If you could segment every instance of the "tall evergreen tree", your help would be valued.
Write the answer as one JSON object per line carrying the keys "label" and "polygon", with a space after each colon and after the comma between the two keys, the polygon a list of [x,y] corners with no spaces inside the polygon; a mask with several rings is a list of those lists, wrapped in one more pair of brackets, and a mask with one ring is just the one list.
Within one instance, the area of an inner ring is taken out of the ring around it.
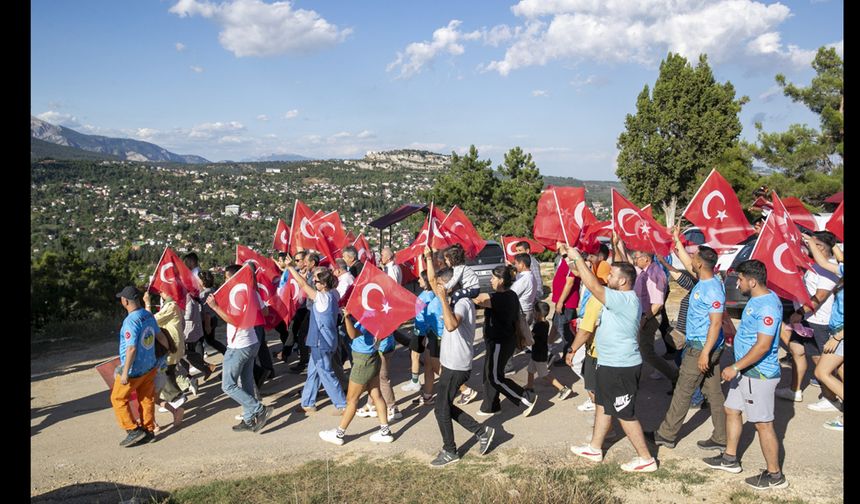
{"label": "tall evergreen tree", "polygon": [[522,236],[531,234],[538,201],[543,187],[543,178],[535,164],[530,153],[524,153],[520,147],[513,147],[505,156],[504,163],[498,167],[498,173],[502,177],[497,187],[495,200],[496,208],[496,227],[498,234]]}

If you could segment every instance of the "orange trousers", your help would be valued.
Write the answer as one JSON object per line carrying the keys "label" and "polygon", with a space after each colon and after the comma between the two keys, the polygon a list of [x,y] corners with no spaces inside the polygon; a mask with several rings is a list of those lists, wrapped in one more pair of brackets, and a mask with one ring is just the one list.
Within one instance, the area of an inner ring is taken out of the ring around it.
{"label": "orange trousers", "polygon": [[132,391],[136,391],[139,408],[139,418],[142,419],[143,428],[151,432],[155,429],[155,376],[158,370],[154,367],[151,371],[139,377],[129,378],[126,386],[121,383],[120,376],[116,374],[111,396],[111,402],[119,424],[125,430],[132,430],[138,427],[133,417],[129,403]]}

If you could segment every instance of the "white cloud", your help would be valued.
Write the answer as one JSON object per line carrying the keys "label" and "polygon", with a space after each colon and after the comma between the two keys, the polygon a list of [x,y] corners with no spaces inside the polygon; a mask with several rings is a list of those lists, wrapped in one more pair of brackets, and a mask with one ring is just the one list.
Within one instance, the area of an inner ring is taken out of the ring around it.
{"label": "white cloud", "polygon": [[772,101],[774,97],[778,96],[782,94],[782,89],[779,85],[774,85],[769,88],[758,97],[760,101],[767,103]]}
{"label": "white cloud", "polygon": [[257,120],[263,121],[265,122],[269,121],[269,117],[267,115],[263,114],[257,116]]}
{"label": "white cloud", "polygon": [[203,123],[193,126],[188,134],[188,138],[210,139],[221,136],[238,133],[244,131],[245,127],[241,123],[234,121],[228,122]]}
{"label": "white cloud", "polygon": [[573,86],[579,93],[586,87],[590,86],[597,87],[601,87],[609,83],[609,79],[604,76],[592,75],[588,75],[587,77],[583,78],[578,75],[574,80],[570,81],[571,86]]}
{"label": "white cloud", "polygon": [[348,138],[352,136],[353,135],[349,132],[343,131],[335,134],[331,136],[331,138],[337,140],[335,139]]}
{"label": "white cloud", "polygon": [[398,78],[409,78],[421,72],[425,66],[432,64],[433,60],[440,54],[445,53],[455,56],[463,54],[466,50],[460,42],[478,40],[483,34],[479,31],[464,33],[457,29],[463,23],[459,20],[451,20],[447,26],[433,31],[432,41],[414,42],[409,44],[403,52],[398,52],[396,59],[387,66],[386,71],[390,72],[399,68]]}
{"label": "white cloud", "polygon": [[292,109],[287,112],[284,117],[286,119],[292,119],[298,116],[300,112],[296,109]]}
{"label": "white cloud", "polygon": [[[409,145],[409,149],[430,151],[437,152],[441,152],[445,149],[446,145],[445,143],[437,143],[417,142],[413,142]],[[467,147],[464,152],[468,151]]]}
{"label": "white cloud", "polygon": [[204,0],[180,0],[168,10],[182,18],[198,15],[212,20],[221,27],[219,41],[223,47],[238,57],[253,56],[263,57],[284,55],[306,54],[333,46],[341,42],[353,31],[349,28],[340,30],[313,10],[293,9],[289,1],[266,3],[259,0],[237,0],[215,3]]}
{"label": "white cloud", "polygon": [[36,117],[51,124],[72,128],[76,128],[81,127],[81,124],[75,116],[51,110],[37,115]]}
{"label": "white cloud", "polygon": [[199,66],[193,65],[189,67],[191,68],[190,69],[196,73],[202,73],[204,70],[204,68]]}
{"label": "white cloud", "polygon": [[132,137],[147,141],[152,141],[162,133],[158,130],[150,128],[139,128],[131,134]]}
{"label": "white cloud", "polygon": [[218,139],[218,144],[241,144],[248,143],[254,141],[251,139],[242,137],[234,135],[225,135]]}
{"label": "white cloud", "polygon": [[186,48],[186,47],[183,43],[179,42],[176,42],[175,47],[177,52],[181,52],[185,50]]}
{"label": "white cloud", "polygon": [[361,139],[365,139],[376,138],[376,135],[372,132],[368,130],[363,130],[356,135],[356,138]]}
{"label": "white cloud", "polygon": [[549,96],[549,92],[545,90],[537,89],[532,91],[532,93],[531,93],[533,97],[547,97]]}
{"label": "white cloud", "polygon": [[490,63],[483,68],[505,75],[522,67],[546,64],[556,60],[593,60],[612,63],[636,63],[652,67],[669,51],[678,53],[693,61],[697,60],[700,53],[706,53],[712,62],[737,61],[752,66],[775,57],[784,64],[795,66],[808,57],[808,53],[794,46],[783,49],[777,27],[792,15],[790,9],[781,3],[766,4],[756,0],[661,0],[649,1],[597,0],[522,0],[512,7],[512,13],[525,19],[523,24],[513,30],[513,43],[507,48],[504,58]]}
{"label": "white cloud", "polygon": [[513,33],[509,26],[504,24],[495,26],[488,31],[484,31],[483,34],[484,44],[494,47],[498,47],[501,43],[509,40],[513,37]]}

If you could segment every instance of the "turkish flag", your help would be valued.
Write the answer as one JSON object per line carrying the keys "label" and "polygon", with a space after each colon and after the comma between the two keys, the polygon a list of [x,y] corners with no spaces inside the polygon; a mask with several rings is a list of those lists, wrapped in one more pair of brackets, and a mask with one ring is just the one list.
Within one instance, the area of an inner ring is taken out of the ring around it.
{"label": "turkish flag", "polygon": [[212,295],[216,303],[227,316],[227,322],[241,329],[246,329],[254,327],[262,316],[259,296],[257,292],[255,279],[249,264],[245,264],[237,273],[232,276]]}
{"label": "turkish flag", "polygon": [[545,247],[541,244],[529,238],[508,236],[502,236],[502,243],[505,254],[506,261],[512,264],[514,261],[514,257],[516,254],[516,244],[522,241],[528,242],[530,247],[530,251],[533,255],[544,251]]}
{"label": "turkish flag", "polygon": [[803,279],[803,272],[795,263],[787,252],[791,247],[784,234],[778,228],[775,212],[769,215],[761,229],[758,239],[751,255],[751,259],[756,259],[764,263],[767,269],[767,286],[781,297],[794,300],[800,303],[811,307],[811,301]]}
{"label": "turkish flag", "polygon": [[612,238],[613,226],[612,221],[595,221],[595,222],[586,225],[583,229],[580,238],[579,246],[587,253],[597,253],[601,244],[597,237],[603,237]]}
{"label": "turkish flag", "polygon": [[723,248],[740,243],[754,233],[754,229],[749,223],[743,211],[736,194],[727,180],[714,169],[710,173],[696,193],[682,214],[687,220],[699,227],[705,236],[707,245],[716,248]]}
{"label": "turkish flag", "polygon": [[[445,242],[449,244],[460,243],[463,247],[467,257],[472,258],[476,257],[485,246],[486,242],[480,235],[464,212],[456,205],[449,212],[438,228],[445,237]],[[433,248],[441,249],[445,247],[437,246],[437,241],[434,235],[433,244]]]}
{"label": "turkish flag", "polygon": [[341,257],[340,251],[347,243],[347,239],[342,222],[337,211],[333,211],[315,218],[312,222],[317,232],[318,243],[324,240],[332,256],[331,259]]}
{"label": "turkish flag", "polygon": [[347,242],[351,244],[355,243],[356,237],[353,232],[354,231],[349,230],[346,234]]}
{"label": "turkish flag", "polygon": [[288,325],[297,311],[299,305],[304,299],[304,293],[299,287],[296,280],[290,276],[283,286],[275,290],[274,294],[266,301],[266,305],[269,306],[269,314],[266,318],[266,329],[273,329],[282,321]]}
{"label": "turkish flag", "polygon": [[356,248],[358,256],[357,259],[365,263],[376,264],[376,258],[368,242],[361,232],[358,237],[351,244]]}
{"label": "turkish flag", "polygon": [[395,253],[395,264],[402,264],[422,254],[425,248],[428,244],[428,237],[429,231],[428,220],[425,219],[424,224],[415,240],[406,248]]}
{"label": "turkish flag", "polygon": [[236,263],[244,265],[249,262],[254,263],[257,277],[265,279],[268,284],[275,283],[279,278],[282,272],[275,261],[256,252],[252,248],[237,244],[236,249]]}
{"label": "turkish flag", "polygon": [[579,238],[582,227],[586,224],[584,212],[586,208],[584,188],[548,186],[543,192],[539,200],[533,228],[533,235],[536,240],[551,250],[555,251],[557,242],[567,243],[572,246],[576,244]]}
{"label": "turkish flag", "polygon": [[817,231],[818,227],[817,222],[811,212],[807,210],[802,201],[794,197],[787,197],[782,200],[782,203],[794,222],[794,223],[805,227],[811,231]]}
{"label": "turkish flag", "polygon": [[659,254],[666,257],[672,251],[673,238],[667,229],[658,223],[625,198],[616,190],[612,188],[613,218],[614,228],[619,237],[629,249]]}
{"label": "turkish flag", "polygon": [[653,217],[652,208],[651,210],[651,205],[649,202],[649,204],[641,208],[642,212],[646,214],[647,216],[652,217]]}
{"label": "turkish flag", "polygon": [[383,339],[391,334],[404,322],[416,316],[424,307],[424,303],[409,291],[395,282],[392,278],[375,266],[366,263],[353,287],[353,292],[346,307],[351,316],[379,340]]}
{"label": "turkish flag", "polygon": [[291,227],[292,233],[289,241],[290,255],[295,255],[299,247],[303,249],[316,249],[317,245],[317,235],[316,230],[312,224],[312,220],[315,214],[304,203],[297,199],[295,202]]}
{"label": "turkish flag", "polygon": [[278,221],[273,240],[273,249],[278,251],[287,253],[289,252],[290,234],[290,229],[282,219],[278,219]]}
{"label": "turkish flag", "polygon": [[166,294],[175,300],[181,309],[185,311],[187,294],[198,298],[200,291],[200,282],[174,251],[166,247],[157,265],[150,282],[149,290]]}
{"label": "turkish flag", "polygon": [[800,231],[794,221],[793,217],[786,208],[782,201],[774,191],[772,195],[774,222],[777,230],[784,236],[789,248],[788,250],[796,265],[805,269],[811,269],[815,262],[804,251],[802,245],[803,243]]}
{"label": "turkish flag", "polygon": [[844,218],[843,210],[844,200],[843,200],[832,215],[825,226],[825,230],[829,231],[835,235],[840,242],[844,241],[844,231],[843,222]]}

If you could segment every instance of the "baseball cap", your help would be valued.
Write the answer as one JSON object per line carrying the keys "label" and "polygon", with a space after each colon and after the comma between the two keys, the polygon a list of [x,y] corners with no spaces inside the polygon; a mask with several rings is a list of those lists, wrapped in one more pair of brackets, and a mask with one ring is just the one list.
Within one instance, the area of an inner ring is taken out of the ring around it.
{"label": "baseball cap", "polygon": [[123,298],[137,300],[140,296],[139,291],[133,286],[125,286],[120,292],[116,294],[116,299]]}

